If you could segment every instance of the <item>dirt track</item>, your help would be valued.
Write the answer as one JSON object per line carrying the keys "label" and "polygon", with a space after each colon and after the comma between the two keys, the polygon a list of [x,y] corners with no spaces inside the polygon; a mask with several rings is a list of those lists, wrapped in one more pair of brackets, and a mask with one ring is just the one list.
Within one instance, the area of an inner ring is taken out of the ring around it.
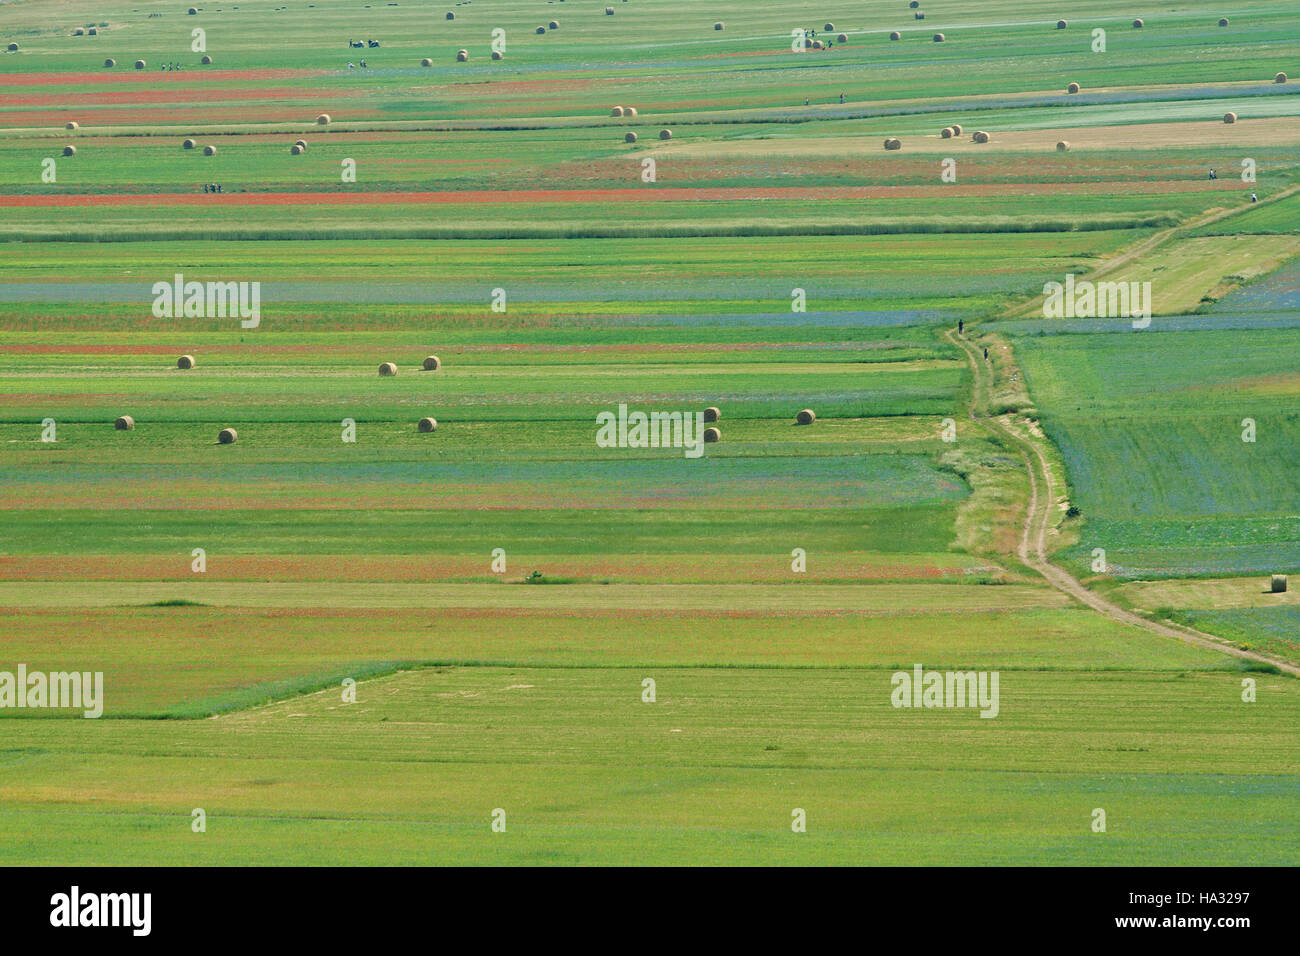
{"label": "dirt track", "polygon": [[[1134,613],[1090,590],[1072,575],[1049,561],[1047,542],[1052,508],[1059,494],[1043,448],[1044,441],[1027,432],[1023,435],[988,413],[988,398],[992,389],[992,370],[975,345],[954,330],[944,333],[949,340],[963,349],[972,368],[973,381],[969,414],[972,419],[980,421],[1020,450],[1026,462],[1030,483],[1030,500],[1017,553],[1022,562],[1042,575],[1053,587],[1111,619],[1168,637],[1244,659],[1271,665],[1292,676],[1300,677],[1300,667],[1265,655],[1241,649],[1212,635],[1181,625],[1150,620]],[[1190,224],[1157,234],[1107,264],[1107,269],[1114,269],[1151,250],[1176,234],[1222,217],[1229,213],[1212,213]]]}

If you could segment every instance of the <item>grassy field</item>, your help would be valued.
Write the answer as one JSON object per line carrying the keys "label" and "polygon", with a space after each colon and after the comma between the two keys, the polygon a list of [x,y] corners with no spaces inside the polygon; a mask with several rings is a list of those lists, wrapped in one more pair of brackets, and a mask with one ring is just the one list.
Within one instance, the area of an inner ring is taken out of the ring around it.
{"label": "grassy field", "polygon": [[[1255,595],[1271,573],[1300,573],[1295,185],[1300,184],[1300,24],[1289,1],[1245,0],[1230,11],[1136,11],[1120,1],[953,0],[917,19],[904,3],[639,0],[602,4],[499,0],[457,5],[245,2],[187,11],[169,0],[23,0],[1,7],[0,103],[0,673],[103,672],[103,718],[73,708],[0,706],[0,864],[1293,864],[1300,861],[1295,827],[1300,685],[1275,665],[1300,660],[1292,596]],[[1067,274],[1152,283],[1155,319],[1143,332],[1118,319],[1043,319],[1034,297]],[[1045,521],[1056,561],[1108,600],[1263,655],[1247,661],[1094,611],[1040,574],[1023,546],[1027,518]],[[597,417],[620,408],[692,415],[717,407],[719,439],[699,448],[601,445]],[[893,707],[892,677],[916,667],[1000,677],[996,719],[968,707]],[[155,284],[258,282],[259,315],[158,313]],[[1065,490],[1049,502],[1019,433],[1029,437]],[[791,50],[794,29],[813,28],[826,49]]]}

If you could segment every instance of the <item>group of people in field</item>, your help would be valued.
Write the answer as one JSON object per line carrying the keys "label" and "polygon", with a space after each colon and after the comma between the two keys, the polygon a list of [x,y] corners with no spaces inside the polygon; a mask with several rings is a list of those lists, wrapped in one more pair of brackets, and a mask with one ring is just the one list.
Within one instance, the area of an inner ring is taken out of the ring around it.
{"label": "group of people in field", "polygon": [[224,192],[222,184],[203,184],[203,193],[222,193]]}

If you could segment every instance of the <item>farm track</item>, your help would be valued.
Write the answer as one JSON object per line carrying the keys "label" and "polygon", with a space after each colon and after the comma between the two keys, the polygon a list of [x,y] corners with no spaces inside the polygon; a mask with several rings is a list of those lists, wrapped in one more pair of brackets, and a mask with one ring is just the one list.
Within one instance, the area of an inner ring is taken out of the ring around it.
{"label": "farm track", "polygon": [[[1187,237],[1195,230],[1249,210],[1279,202],[1300,192],[1300,184],[1296,184],[1258,202],[1247,205],[1213,209],[1187,222],[1158,231],[1130,248],[1105,261],[1094,271],[1087,275],[1090,280],[1102,279],[1122,269],[1135,260],[1150,253],[1167,242]],[[1006,318],[1023,318],[1040,313],[1045,296],[1039,295],[1010,311]]]}
{"label": "farm track", "polygon": [[[1239,648],[1215,636],[1178,624],[1150,620],[1124,608],[1090,589],[1068,572],[1050,561],[1047,544],[1051,510],[1058,498],[1058,490],[1043,447],[1047,440],[1021,434],[989,413],[989,398],[992,393],[992,372],[975,345],[962,335],[949,328],[944,335],[964,351],[973,373],[969,415],[972,420],[983,423],[1018,449],[1026,461],[1030,484],[1030,499],[1017,555],[1022,562],[1039,573],[1056,589],[1114,620],[1171,638],[1254,662],[1270,665],[1291,676],[1300,677],[1300,668],[1275,658]],[[1107,262],[1094,275],[1105,275],[1123,267],[1133,260],[1190,231],[1242,211],[1238,208],[1212,211],[1186,224],[1161,231]],[[1300,184],[1283,191],[1268,201],[1275,202],[1300,191]],[[1026,307],[1015,309],[1016,316],[1042,303],[1041,296]]]}

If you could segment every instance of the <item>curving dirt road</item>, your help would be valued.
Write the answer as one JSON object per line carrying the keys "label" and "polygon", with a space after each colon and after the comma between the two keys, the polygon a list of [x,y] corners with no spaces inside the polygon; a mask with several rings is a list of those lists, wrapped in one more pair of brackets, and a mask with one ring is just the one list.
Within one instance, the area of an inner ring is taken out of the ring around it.
{"label": "curving dirt road", "polygon": [[1017,549],[1020,559],[1043,576],[1052,586],[1111,619],[1168,637],[1251,661],[1272,665],[1287,674],[1300,678],[1300,667],[1255,652],[1243,650],[1211,635],[1178,624],[1154,621],[1140,616],[1091,591],[1067,571],[1051,563],[1048,556],[1047,541],[1052,506],[1059,494],[1042,447],[1043,440],[1022,436],[988,413],[987,395],[991,394],[992,370],[975,345],[952,329],[944,333],[951,342],[963,349],[972,368],[973,376],[969,414],[972,419],[980,421],[1021,451],[1026,463],[1030,482],[1030,499],[1021,540]]}

